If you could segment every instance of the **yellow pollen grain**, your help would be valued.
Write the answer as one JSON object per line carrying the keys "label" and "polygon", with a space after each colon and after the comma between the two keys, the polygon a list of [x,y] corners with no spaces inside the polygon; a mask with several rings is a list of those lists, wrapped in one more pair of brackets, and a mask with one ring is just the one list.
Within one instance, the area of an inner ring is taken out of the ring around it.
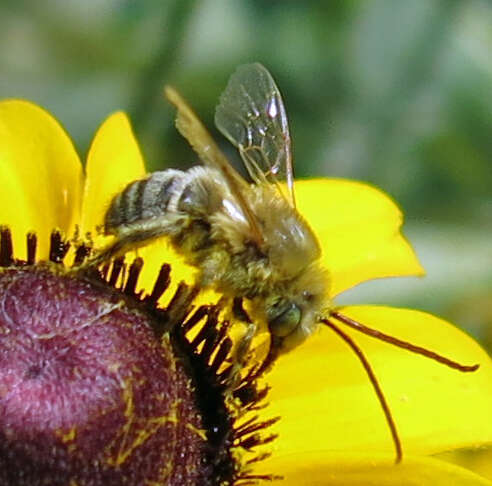
{"label": "yellow pollen grain", "polygon": [[202,439],[205,441],[207,440],[206,430],[195,427],[194,425],[190,423],[186,423],[186,428],[188,429],[197,435]]}
{"label": "yellow pollen grain", "polygon": [[74,426],[67,431],[65,432],[61,430],[55,432],[55,433],[60,439],[64,444],[75,441],[76,435],[76,427]]}

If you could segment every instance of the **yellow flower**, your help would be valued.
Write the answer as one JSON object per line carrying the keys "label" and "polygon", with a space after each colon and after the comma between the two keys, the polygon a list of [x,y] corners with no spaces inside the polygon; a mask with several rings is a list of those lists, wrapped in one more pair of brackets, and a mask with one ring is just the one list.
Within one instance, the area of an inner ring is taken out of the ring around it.
{"label": "yellow flower", "polygon": [[[480,363],[480,370],[474,373],[460,373],[425,358],[346,329],[364,351],[374,368],[388,401],[403,443],[404,459],[400,465],[394,465],[393,444],[379,404],[360,364],[343,341],[325,326],[299,348],[281,358],[267,378],[270,387],[268,417],[279,415],[282,419],[276,426],[279,437],[271,446],[271,457],[253,466],[253,473],[283,475],[285,485],[482,485],[492,483],[467,470],[428,456],[446,451],[489,445],[492,441],[492,364],[490,358],[471,338],[441,319],[418,311],[377,306],[349,306],[341,310],[344,314],[387,333],[415,343],[467,364]],[[120,112],[110,116],[98,131],[90,149],[84,176],[79,159],[69,138],[54,119],[40,108],[24,101],[6,101],[0,104],[0,168],[2,176],[2,190],[0,194],[0,223],[9,225],[13,231],[15,253],[25,259],[25,233],[34,231],[39,235],[39,257],[46,257],[49,248],[43,245],[53,228],[59,228],[67,235],[90,232],[100,245],[96,230],[112,196],[130,181],[140,178],[145,172],[143,161],[126,116]],[[328,299],[365,280],[392,276],[422,275],[423,271],[411,248],[400,232],[402,215],[393,202],[377,189],[361,183],[330,179],[298,181],[296,188],[300,211],[311,224],[321,242],[324,261],[331,275],[332,289]],[[141,250],[145,261],[143,285],[150,285],[162,261],[171,262],[175,283],[193,272],[163,242]]]}

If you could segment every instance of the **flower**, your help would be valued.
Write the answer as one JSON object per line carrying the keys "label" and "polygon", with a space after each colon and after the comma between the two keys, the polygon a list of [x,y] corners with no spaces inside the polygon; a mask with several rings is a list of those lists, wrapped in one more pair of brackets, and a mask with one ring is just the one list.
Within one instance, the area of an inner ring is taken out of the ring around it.
{"label": "flower", "polygon": [[[11,101],[0,103],[0,162],[9,184],[4,192],[0,247],[0,480],[1,485],[72,484],[243,484],[251,476],[245,465],[256,457],[255,447],[274,438],[265,431],[276,418],[260,421],[250,412],[266,395],[246,376],[231,386],[228,381],[226,360],[232,345],[223,322],[218,320],[218,306],[190,308],[193,290],[181,284],[176,292],[167,291],[169,266],[158,262],[155,285],[147,285],[145,294],[136,288],[143,259],[137,259],[124,271],[117,260],[107,273],[70,265],[72,259],[80,264],[88,250],[80,234],[85,233],[91,213],[92,196],[101,194],[95,178],[87,178],[82,188],[82,168],[71,143],[59,125],[43,110],[27,102]],[[116,160],[144,168],[125,115],[117,114],[109,118],[94,141],[89,158],[89,169],[95,160]],[[171,294],[172,301],[164,308],[154,306],[163,293]],[[71,251],[58,230],[68,235],[78,233]],[[24,177],[33,192],[17,191]],[[123,134],[122,143],[112,146],[107,141],[115,142]],[[46,230],[46,220],[55,231]],[[188,336],[190,331],[196,333],[192,341]]]}
{"label": "flower", "polygon": [[[341,484],[345,485],[436,484],[484,485],[492,483],[463,468],[428,456],[445,451],[489,445],[492,441],[492,424],[489,419],[492,402],[492,364],[490,358],[470,337],[437,317],[418,311],[377,306],[349,306],[342,309],[343,314],[387,333],[418,344],[468,364],[480,363],[480,371],[465,374],[351,330],[346,330],[359,344],[372,364],[387,398],[403,443],[404,461],[395,466],[393,447],[381,410],[362,368],[345,344],[324,326],[303,345],[281,358],[266,379],[270,387],[268,417],[279,415],[282,419],[276,426],[279,437],[269,448],[272,457],[251,466],[254,474],[284,475],[283,485],[312,485]],[[59,228],[68,235],[90,233],[97,247],[104,244],[104,237],[98,235],[97,228],[112,196],[123,189],[128,182],[142,177],[145,172],[143,161],[126,116],[120,112],[110,116],[96,134],[90,150],[84,175],[72,143],[54,119],[40,108],[23,101],[7,101],[0,104],[0,167],[4,183],[1,197],[0,222],[13,228],[14,246],[23,256],[25,232],[36,231],[40,242],[46,241],[53,228]],[[331,294],[327,296],[327,302],[345,290],[366,280],[391,276],[422,275],[423,271],[412,249],[400,232],[402,216],[395,204],[377,189],[357,182],[329,179],[298,181],[296,188],[299,210],[312,226],[321,243],[324,260],[331,277]],[[167,260],[172,266],[175,286],[181,277],[191,279],[193,272],[165,243],[157,242],[139,251],[146,263],[142,277],[142,287],[149,288],[161,263]],[[38,248],[42,256],[49,252],[48,245]]]}

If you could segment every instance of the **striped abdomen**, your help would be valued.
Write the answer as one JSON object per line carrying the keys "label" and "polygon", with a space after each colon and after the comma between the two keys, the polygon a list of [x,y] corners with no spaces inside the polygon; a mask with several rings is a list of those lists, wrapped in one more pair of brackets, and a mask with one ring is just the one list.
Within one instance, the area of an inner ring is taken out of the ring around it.
{"label": "striped abdomen", "polygon": [[122,192],[115,196],[105,216],[105,232],[110,234],[117,233],[120,228],[124,226],[129,226],[144,220],[158,218],[167,212],[170,200],[182,184],[184,172],[173,169],[169,170],[152,173],[148,178],[130,183]]}
{"label": "striped abdomen", "polygon": [[[152,173],[145,179],[130,183],[122,192],[115,196],[105,216],[104,226],[106,234],[116,234],[127,233],[131,231],[160,230],[160,234],[167,234],[166,226],[187,218],[207,220],[209,216],[221,207],[223,190],[218,190],[218,186],[223,186],[220,174],[216,171],[206,167],[198,166],[185,171],[171,169]],[[135,239],[144,239],[146,235],[142,234],[140,238]]]}

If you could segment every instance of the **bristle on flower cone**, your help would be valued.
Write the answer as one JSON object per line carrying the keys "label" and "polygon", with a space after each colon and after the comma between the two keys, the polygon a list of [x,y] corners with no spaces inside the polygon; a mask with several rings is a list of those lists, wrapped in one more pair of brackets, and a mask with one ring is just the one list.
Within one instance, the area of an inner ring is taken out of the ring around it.
{"label": "bristle on flower cone", "polygon": [[261,420],[259,410],[266,406],[267,388],[258,390],[254,371],[242,377],[233,390],[230,390],[229,372],[233,344],[228,334],[229,323],[220,321],[220,308],[216,305],[205,305],[195,308],[193,302],[198,290],[181,283],[165,308],[158,307],[158,301],[168,289],[170,283],[171,265],[163,264],[151,292],[135,291],[144,262],[138,257],[128,266],[122,257],[102,268],[78,273],[73,270],[81,265],[90,253],[90,246],[82,244],[76,247],[71,268],[65,269],[64,262],[71,245],[58,231],[53,231],[50,240],[49,258],[47,262],[36,261],[37,237],[33,232],[26,236],[27,256],[25,260],[15,258],[11,232],[3,225],[0,229],[0,269],[26,269],[37,267],[46,268],[55,273],[60,271],[98,286],[109,288],[133,308],[151,316],[152,329],[158,338],[167,335],[189,370],[199,408],[202,412],[207,440],[214,457],[208,459],[213,465],[215,482],[209,484],[243,486],[257,484],[279,478],[268,475],[256,475],[250,471],[254,464],[268,457],[268,453],[254,453],[255,448],[273,441],[276,436],[265,431],[279,419]]}

